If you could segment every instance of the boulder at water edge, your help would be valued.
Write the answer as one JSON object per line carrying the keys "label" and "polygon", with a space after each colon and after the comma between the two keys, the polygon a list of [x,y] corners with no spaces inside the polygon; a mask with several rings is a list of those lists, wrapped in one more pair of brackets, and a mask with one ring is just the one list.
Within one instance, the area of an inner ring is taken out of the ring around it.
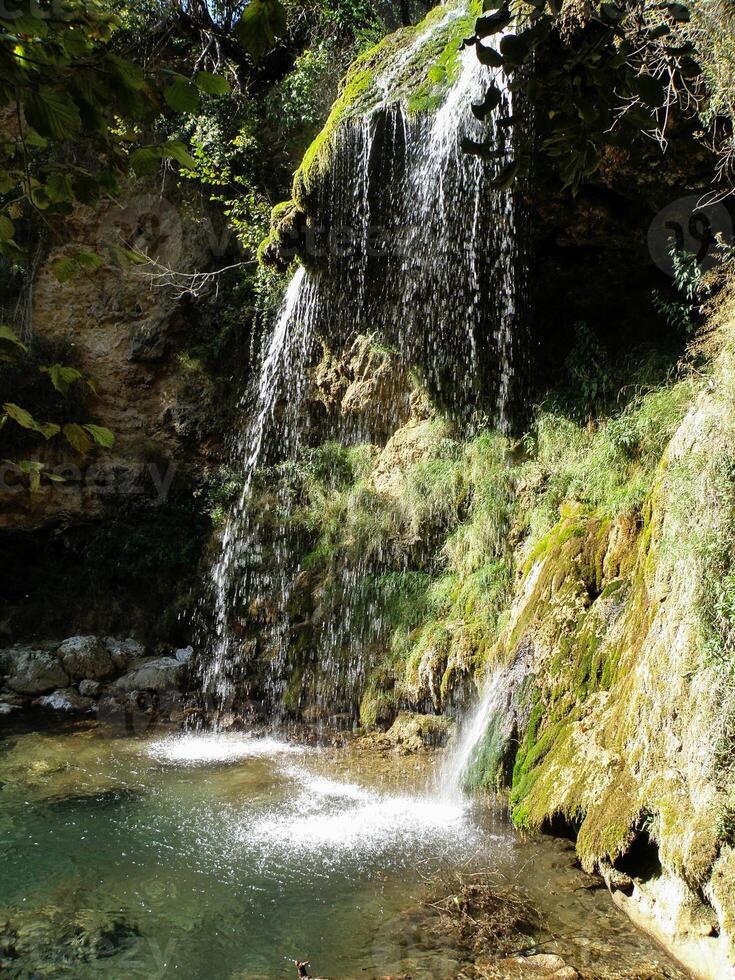
{"label": "boulder at water edge", "polygon": [[103,642],[96,636],[75,636],[64,641],[58,649],[58,655],[62,662],[65,670],[73,680],[92,679],[99,680],[110,677],[116,672],[114,663],[109,651]]}
{"label": "boulder at water edge", "polygon": [[159,692],[178,689],[183,682],[185,674],[185,665],[170,656],[151,660],[136,667],[117,680],[114,686],[118,691],[127,692],[142,691],[146,690]]}
{"label": "boulder at water edge", "polygon": [[6,681],[7,686],[12,690],[20,694],[33,695],[39,695],[68,686],[69,679],[65,671],[55,657],[42,650],[26,648],[16,648],[13,652],[13,658],[10,667],[10,675]]}

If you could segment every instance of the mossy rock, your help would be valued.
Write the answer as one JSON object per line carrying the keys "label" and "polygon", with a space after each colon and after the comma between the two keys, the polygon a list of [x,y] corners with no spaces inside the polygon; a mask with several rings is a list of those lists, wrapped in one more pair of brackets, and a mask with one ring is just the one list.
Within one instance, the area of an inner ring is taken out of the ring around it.
{"label": "mossy rock", "polygon": [[427,715],[401,711],[387,734],[388,739],[396,745],[408,750],[415,751],[424,747],[441,746],[446,744],[452,727],[452,722],[443,716],[437,715]]}
{"label": "mossy rock", "polygon": [[306,217],[292,199],[278,204],[271,210],[269,233],[258,247],[257,258],[261,265],[274,268],[281,272],[285,271],[297,257],[305,258],[304,239]]}
{"label": "mossy rock", "polygon": [[338,130],[345,123],[370,114],[379,108],[401,102],[409,114],[436,109],[460,72],[459,50],[462,40],[473,32],[475,19],[481,12],[482,3],[474,0],[467,7],[461,1],[453,5],[440,5],[432,9],[419,24],[404,28],[384,38],[354,61],[342,82],[339,93],[323,128],[308,148],[294,176],[292,196],[299,209],[307,213],[315,192],[330,168]]}

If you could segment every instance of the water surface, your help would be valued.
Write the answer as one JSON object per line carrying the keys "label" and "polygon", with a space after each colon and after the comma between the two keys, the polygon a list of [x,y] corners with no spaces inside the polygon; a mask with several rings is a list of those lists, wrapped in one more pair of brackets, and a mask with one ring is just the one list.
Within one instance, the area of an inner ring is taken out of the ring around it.
{"label": "water surface", "polygon": [[8,976],[143,977],[183,976],[192,980],[250,980],[293,976],[287,958],[310,958],[318,975],[337,978],[400,975],[436,980],[459,976],[467,957],[438,930],[428,900],[441,895],[457,870],[490,869],[522,887],[543,909],[569,961],[581,967],[635,966],[664,958],[617,913],[604,890],[588,890],[565,843],[523,842],[485,802],[473,804],[436,796],[430,760],[352,750],[319,749],[243,735],[124,735],[93,722],[40,732],[16,730],[0,741],[0,928]]}

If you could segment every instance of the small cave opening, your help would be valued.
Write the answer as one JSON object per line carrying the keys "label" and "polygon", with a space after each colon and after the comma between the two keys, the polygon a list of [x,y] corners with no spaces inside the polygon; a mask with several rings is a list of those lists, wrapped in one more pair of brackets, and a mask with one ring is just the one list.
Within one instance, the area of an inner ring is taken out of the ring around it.
{"label": "small cave opening", "polygon": [[660,859],[658,846],[647,831],[639,830],[625,853],[617,858],[614,863],[615,869],[622,872],[630,877],[645,882],[658,877],[662,874],[662,865]]}
{"label": "small cave opening", "polygon": [[580,822],[572,819],[561,813],[556,813],[544,820],[541,828],[541,832],[550,836],[571,841],[576,842],[579,830]]}

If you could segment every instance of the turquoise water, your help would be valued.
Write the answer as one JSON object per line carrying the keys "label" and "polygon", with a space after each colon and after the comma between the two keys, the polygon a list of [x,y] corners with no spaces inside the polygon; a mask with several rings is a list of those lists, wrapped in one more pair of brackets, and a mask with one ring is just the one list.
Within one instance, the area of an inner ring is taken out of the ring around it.
{"label": "turquoise water", "polygon": [[[124,735],[91,723],[42,732],[12,732],[0,742],[0,928],[7,976],[174,977],[238,980],[294,976],[287,958],[310,958],[315,972],[324,977],[367,977],[409,973],[414,978],[451,978],[460,972],[465,955],[432,926],[428,900],[456,868],[491,868],[543,899],[555,877],[570,882],[575,873],[567,846],[524,843],[486,806],[436,801],[428,761],[341,750],[317,750],[274,740],[232,736]],[[605,892],[567,889],[563,916],[557,898],[550,901],[558,934],[583,915],[589,935],[571,951],[580,961],[650,962],[656,953],[614,910]]]}

